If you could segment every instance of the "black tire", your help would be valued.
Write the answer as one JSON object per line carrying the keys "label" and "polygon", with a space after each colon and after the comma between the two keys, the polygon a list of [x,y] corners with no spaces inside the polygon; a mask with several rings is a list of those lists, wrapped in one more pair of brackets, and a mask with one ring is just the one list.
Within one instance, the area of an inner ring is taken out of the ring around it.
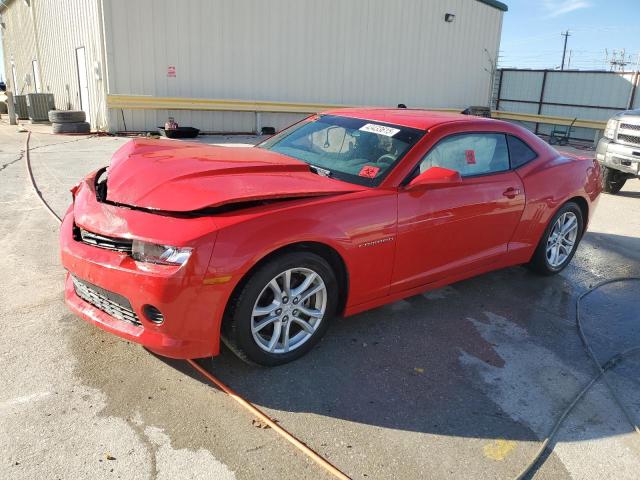
{"label": "black tire", "polygon": [[550,136],[548,140],[548,143],[551,145],[556,145],[558,143],[558,139],[554,136]]}
{"label": "black tire", "polygon": [[602,168],[602,187],[604,192],[612,194],[616,194],[621,190],[625,183],[627,179],[625,175],[617,170],[604,166]]}
{"label": "black tire", "polygon": [[71,123],[86,122],[86,115],[84,111],[60,110],[50,110],[48,113],[49,122],[54,123]]}
{"label": "black tire", "polygon": [[[223,336],[224,343],[241,359],[250,364],[256,364],[264,366],[276,366],[290,362],[304,355],[318,343],[325,333],[336,311],[338,303],[338,287],[336,277],[331,267],[325,259],[311,252],[292,252],[272,259],[253,272],[248,280],[237,294],[231,301],[225,318]],[[322,278],[327,292],[325,313],[316,329],[306,341],[296,348],[285,353],[270,353],[259,346],[252,333],[252,314],[260,295],[272,279],[284,272],[296,268],[302,268],[311,270]]]}
{"label": "black tire", "polygon": [[[551,219],[545,230],[533,256],[528,266],[532,270],[539,274],[548,276],[556,274],[563,270],[571,261],[578,247],[584,231],[584,220],[582,211],[576,203],[572,202],[567,202],[561,207]],[[551,264],[547,256],[547,243],[555,225],[559,218],[567,212],[573,213],[577,219],[577,235],[571,251],[565,260],[559,265],[555,266]]]}
{"label": "black tire", "polygon": [[90,133],[90,124],[86,122],[78,122],[74,123],[52,123],[52,130],[54,134],[79,133]]}

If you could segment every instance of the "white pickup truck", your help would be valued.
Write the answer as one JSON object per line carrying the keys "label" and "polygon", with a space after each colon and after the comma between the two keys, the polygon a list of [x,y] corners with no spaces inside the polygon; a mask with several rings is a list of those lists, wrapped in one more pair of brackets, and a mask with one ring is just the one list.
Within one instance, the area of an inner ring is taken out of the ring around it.
{"label": "white pickup truck", "polygon": [[609,120],[604,131],[604,137],[600,139],[596,151],[596,160],[602,165],[603,183],[603,190],[608,193],[618,193],[628,179],[633,178],[640,178],[640,109],[620,112]]}

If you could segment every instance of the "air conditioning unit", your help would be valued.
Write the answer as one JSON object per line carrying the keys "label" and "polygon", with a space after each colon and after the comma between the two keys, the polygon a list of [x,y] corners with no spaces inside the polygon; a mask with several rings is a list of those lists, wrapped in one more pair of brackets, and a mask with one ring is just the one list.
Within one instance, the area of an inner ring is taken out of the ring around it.
{"label": "air conditioning unit", "polygon": [[28,112],[28,117],[31,122],[48,122],[48,112],[55,109],[54,95],[50,93],[35,93],[35,94],[26,94],[26,100]]}
{"label": "air conditioning unit", "polygon": [[18,119],[28,119],[28,111],[27,104],[26,95],[14,95],[14,102],[16,115]]}

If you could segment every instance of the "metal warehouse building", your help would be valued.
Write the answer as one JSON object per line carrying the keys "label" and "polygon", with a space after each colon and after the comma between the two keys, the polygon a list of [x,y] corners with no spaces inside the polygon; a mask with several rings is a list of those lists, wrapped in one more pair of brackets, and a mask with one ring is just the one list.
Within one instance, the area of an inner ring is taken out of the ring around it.
{"label": "metal warehouse building", "polygon": [[281,128],[308,113],[339,105],[395,106],[400,102],[412,107],[461,108],[471,105],[487,105],[491,96],[493,64],[498,50],[505,4],[492,0],[180,0],[0,0],[0,12],[6,71],[10,89],[16,93],[53,92],[57,109],[85,109],[93,128],[112,131],[153,130],[172,115],[180,125],[196,127],[208,132],[250,132],[265,126]]}

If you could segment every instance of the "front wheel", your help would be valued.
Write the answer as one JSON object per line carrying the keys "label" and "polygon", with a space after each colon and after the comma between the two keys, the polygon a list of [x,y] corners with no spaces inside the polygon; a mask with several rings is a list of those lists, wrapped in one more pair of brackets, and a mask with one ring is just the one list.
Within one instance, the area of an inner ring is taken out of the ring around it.
{"label": "front wheel", "polygon": [[544,233],[529,265],[535,271],[544,275],[552,275],[561,271],[569,264],[575,253],[583,232],[584,222],[582,211],[576,203],[568,202],[560,208],[558,212],[553,216]]}
{"label": "front wheel", "polygon": [[335,275],[327,261],[315,254],[308,252],[293,252],[273,259],[254,272],[231,304],[225,326],[225,342],[236,355],[246,362],[267,366],[281,365],[297,359],[309,351],[323,336],[338,304],[338,289]]}
{"label": "front wheel", "polygon": [[623,173],[617,170],[607,167],[602,167],[602,183],[603,191],[607,193],[615,194],[619,192],[625,184],[627,178]]}

